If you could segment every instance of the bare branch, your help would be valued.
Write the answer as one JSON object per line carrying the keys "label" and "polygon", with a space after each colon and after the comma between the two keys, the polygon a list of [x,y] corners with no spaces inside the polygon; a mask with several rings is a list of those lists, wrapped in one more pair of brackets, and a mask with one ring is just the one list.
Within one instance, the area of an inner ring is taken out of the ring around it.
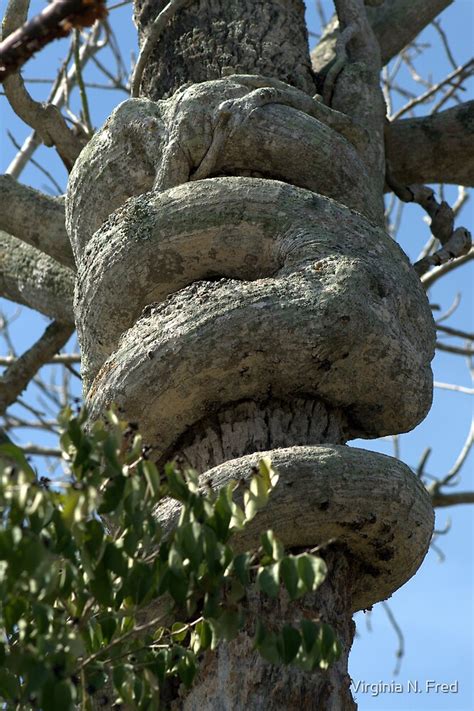
{"label": "bare branch", "polygon": [[[64,365],[81,364],[81,355],[78,353],[71,353],[69,354],[58,354],[54,356],[47,362],[51,364]],[[18,358],[14,356],[0,356],[0,366],[8,366],[16,362]]]}
{"label": "bare branch", "polygon": [[435,388],[443,389],[466,394],[470,395],[474,395],[474,388],[470,388],[454,384],[435,381],[433,384]]}
{"label": "bare branch", "polygon": [[[27,91],[20,74],[12,74],[4,80],[5,93],[13,110],[22,120],[36,130],[46,146],[55,146],[66,167],[70,170],[84,145],[83,141],[69,129],[57,107],[51,104],[44,104],[34,101]],[[3,23],[3,30],[4,36],[8,36],[18,28],[26,19],[29,4],[29,0],[10,0]]]}
{"label": "bare branch", "polygon": [[47,254],[66,266],[74,267],[74,259],[65,228],[64,204],[62,199],[50,197],[36,190],[18,183],[8,175],[0,176],[0,229],[9,233]]}
{"label": "bare branch", "polygon": [[474,152],[471,148],[474,144],[474,101],[470,101],[433,115],[394,121],[386,127],[386,152],[393,176],[400,182],[405,184],[416,183],[451,183],[466,186],[474,186]]}
{"label": "bare branch", "polygon": [[449,335],[465,339],[466,340],[474,340],[474,334],[450,327],[441,325],[438,322],[436,325],[437,330],[438,330]]}
{"label": "bare branch", "polygon": [[34,444],[27,444],[21,447],[24,454],[29,455],[33,455],[40,456],[62,458],[62,452],[59,448],[41,446]]}
{"label": "bare branch", "polygon": [[69,324],[54,322],[47,327],[41,338],[14,363],[8,367],[7,371],[0,377],[0,415],[4,414],[8,406],[13,404],[42,366],[54,356],[66,343],[74,331],[74,327]]}
{"label": "bare branch", "polygon": [[[438,14],[451,4],[453,0],[390,0],[386,0],[380,7],[367,8],[368,18],[380,46],[382,65],[386,64],[417,36]],[[311,57],[314,70],[324,76],[336,55],[336,44],[339,28],[337,18],[334,16],[327,26],[321,40],[313,51]]]}
{"label": "bare branch", "polygon": [[457,492],[455,493],[437,493],[432,496],[432,505],[436,508],[465,504],[474,504],[474,492]]}
{"label": "bare branch", "polygon": [[437,341],[436,344],[436,349],[453,354],[467,356],[474,356],[474,348],[468,347],[463,348],[449,345],[445,344],[441,342]]}
{"label": "bare branch", "polygon": [[0,274],[0,295],[12,301],[25,305],[59,321],[66,323],[73,323],[74,319],[72,306],[74,283],[74,274],[72,270],[62,265],[33,247],[4,232],[0,231],[0,260],[2,267]]}
{"label": "bare branch", "polygon": [[393,176],[389,162],[387,160],[386,169],[386,183],[402,202],[415,202],[421,206],[431,218],[431,231],[434,238],[440,242],[441,246],[434,254],[428,254],[414,264],[415,271],[421,276],[432,266],[438,266],[457,258],[468,254],[472,246],[472,238],[470,232],[464,227],[454,228],[454,212],[447,202],[438,203],[431,188],[418,184],[403,186]]}
{"label": "bare branch", "polygon": [[[66,103],[70,90],[76,84],[77,78],[75,64],[66,74],[66,67],[72,54],[72,48],[63,63],[63,68],[60,72],[52,88],[48,101],[59,109]],[[41,139],[37,131],[33,131],[24,142],[21,149],[7,168],[6,173],[18,179],[26,165],[35,151],[41,143]],[[80,47],[80,58],[82,67],[105,45],[98,41],[101,25],[97,23],[88,35],[86,42]]]}
{"label": "bare branch", "polygon": [[390,607],[387,602],[383,601],[381,604],[394,630],[398,640],[398,647],[396,653],[396,657],[397,661],[393,673],[395,676],[399,674],[401,666],[401,661],[405,653],[405,642],[403,633]]}
{"label": "bare branch", "polygon": [[430,86],[428,90],[422,94],[414,98],[398,110],[394,115],[390,117],[391,121],[395,121],[405,114],[409,112],[419,104],[424,103],[437,93],[442,87],[448,84],[450,85],[454,82],[452,80],[461,81],[472,75],[474,71],[474,59],[470,59],[469,61],[452,72],[439,82]]}
{"label": "bare branch", "polygon": [[443,265],[422,276],[421,281],[426,289],[430,288],[437,280],[449,272],[461,266],[474,259],[474,249],[471,249],[467,254]]}
{"label": "bare branch", "polygon": [[0,44],[0,82],[17,70],[34,54],[54,39],[61,38],[68,35],[72,28],[90,26],[98,19],[103,19],[106,15],[105,0],[53,0],[44,10],[10,34]]}

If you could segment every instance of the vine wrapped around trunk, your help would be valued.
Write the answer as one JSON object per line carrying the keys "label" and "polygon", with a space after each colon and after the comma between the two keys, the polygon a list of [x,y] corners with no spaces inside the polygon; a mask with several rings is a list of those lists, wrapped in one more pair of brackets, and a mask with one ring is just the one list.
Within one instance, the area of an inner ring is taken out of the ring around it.
{"label": "vine wrapped around trunk", "polygon": [[[196,686],[186,698],[174,698],[176,708],[290,708],[353,709],[346,664],[353,636],[352,613],[385,598],[414,574],[427,550],[434,518],[426,491],[406,466],[382,455],[346,448],[343,443],[356,436],[372,437],[409,430],[425,416],[431,403],[434,327],[425,293],[405,255],[383,230],[381,212],[384,185],[383,104],[378,83],[379,52],[365,17],[362,0],[337,0],[345,43],[330,92],[339,112],[315,99],[300,0],[207,2],[200,0],[178,11],[156,45],[141,79],[143,98],[123,102],[82,153],[71,174],[66,220],[78,269],[75,310],[81,344],[88,404],[94,419],[115,402],[122,416],[137,423],[157,462],[179,455],[216,486],[232,478],[246,478],[260,451],[265,451],[282,475],[261,527],[272,526],[290,548],[322,546],[330,569],[329,579],[314,598],[291,608],[280,597],[277,614],[259,594],[248,602],[253,616],[311,616],[334,624],[343,646],[342,656],[330,671],[311,674],[257,660],[251,649],[252,623],[232,642],[204,661]],[[163,3],[135,3],[140,32],[145,35]],[[161,508],[156,512],[165,527],[171,525],[177,512]],[[258,546],[257,529],[244,543]],[[195,58],[197,42],[203,51]]]}

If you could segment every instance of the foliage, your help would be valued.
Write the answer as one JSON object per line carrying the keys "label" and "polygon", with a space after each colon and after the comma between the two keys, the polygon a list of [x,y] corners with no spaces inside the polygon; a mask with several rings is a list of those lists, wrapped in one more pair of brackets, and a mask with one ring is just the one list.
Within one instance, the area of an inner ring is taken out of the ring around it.
{"label": "foliage", "polygon": [[[149,459],[135,426],[121,423],[111,411],[105,424],[97,422],[87,431],[85,410],[75,415],[69,409],[61,416],[61,447],[71,473],[66,482],[55,482],[37,477],[20,450],[11,444],[0,445],[4,466],[0,489],[0,698],[8,708],[59,710],[93,707],[91,699],[112,694],[133,709],[158,709],[160,692],[168,678],[190,687],[196,674],[199,657],[206,650],[214,650],[220,641],[234,638],[245,621],[246,590],[256,582],[262,592],[275,598],[283,584],[292,600],[318,588],[327,573],[323,560],[307,553],[287,555],[271,530],[263,533],[258,551],[238,552],[238,534],[266,503],[278,477],[268,460],[261,460],[239,506],[233,498],[242,485],[236,481],[216,491],[199,489],[197,474],[167,464],[163,476]],[[339,655],[339,645],[330,627],[305,618],[298,629],[289,625],[271,630],[258,623],[255,634],[255,648],[272,663],[297,664],[308,670],[327,667]],[[179,521],[172,532],[163,532],[153,511],[157,503],[166,497],[181,505]]]}

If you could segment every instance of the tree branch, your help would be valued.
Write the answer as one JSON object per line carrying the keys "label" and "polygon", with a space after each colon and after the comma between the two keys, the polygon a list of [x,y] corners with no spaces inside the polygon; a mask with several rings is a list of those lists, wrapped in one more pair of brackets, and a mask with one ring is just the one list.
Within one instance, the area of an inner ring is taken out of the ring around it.
{"label": "tree branch", "polygon": [[0,378],[0,415],[4,414],[8,406],[13,404],[42,366],[52,358],[66,343],[74,331],[74,327],[70,324],[52,322],[47,328],[39,340],[9,367]]}
{"label": "tree branch", "polygon": [[67,36],[73,27],[84,27],[92,25],[97,19],[103,19],[106,15],[105,0],[56,0],[47,6],[44,10],[10,34],[0,45],[0,82],[17,70],[35,53],[55,39]]}
{"label": "tree branch", "polygon": [[[375,35],[380,45],[382,64],[385,65],[419,34],[435,17],[453,2],[452,0],[400,0],[387,0],[379,7],[367,8],[367,14]],[[330,64],[336,59],[336,44],[339,33],[339,25],[336,17],[332,17],[320,41],[311,54],[313,69],[324,76],[327,72]]]}
{"label": "tree branch", "polygon": [[474,259],[474,249],[471,249],[466,255],[462,256],[434,269],[430,272],[422,276],[421,279],[423,286],[427,289],[431,287],[437,280],[449,272],[457,268]]}
{"label": "tree branch", "polygon": [[432,503],[433,507],[444,507],[463,504],[474,504],[474,492],[459,492],[457,493],[452,493],[448,494],[444,493],[437,493],[432,496]]}
{"label": "tree branch", "polygon": [[386,135],[386,152],[394,177],[402,184],[419,183],[451,183],[467,186],[474,186],[474,152],[472,148],[474,144],[474,101],[470,101],[433,115],[394,121],[387,126]]}
{"label": "tree branch", "polygon": [[62,264],[74,268],[74,259],[65,228],[65,212],[63,200],[47,196],[36,190],[16,182],[12,177],[5,175],[0,177],[0,230],[3,230],[47,254]]}
{"label": "tree branch", "polygon": [[[19,73],[7,77],[3,83],[6,96],[14,112],[27,124],[37,131],[41,139],[46,146],[55,146],[66,167],[70,170],[84,145],[84,141],[69,129],[65,121],[57,107],[51,104],[44,104],[34,101],[29,94]],[[8,36],[13,32],[26,20],[30,0],[10,0],[3,22],[3,35]]]}
{"label": "tree branch", "polygon": [[74,320],[72,304],[74,284],[74,274],[72,270],[62,265],[33,247],[0,230],[0,295],[15,302],[25,305],[61,322],[72,324]]}
{"label": "tree branch", "polygon": [[467,346],[464,348],[445,344],[441,342],[437,341],[436,344],[436,349],[445,352],[457,355],[474,356],[474,348]]}

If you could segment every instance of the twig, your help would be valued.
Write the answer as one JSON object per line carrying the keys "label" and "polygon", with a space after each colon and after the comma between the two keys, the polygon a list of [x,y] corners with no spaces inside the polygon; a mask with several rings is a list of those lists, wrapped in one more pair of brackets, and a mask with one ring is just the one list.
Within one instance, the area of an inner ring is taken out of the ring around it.
{"label": "twig", "polygon": [[474,334],[450,327],[441,325],[438,323],[436,323],[436,328],[440,331],[447,334],[467,340],[474,340]]}
{"label": "twig", "polygon": [[398,675],[400,671],[401,667],[401,662],[404,655],[405,644],[404,643],[404,636],[402,631],[396,620],[396,619],[389,605],[384,601],[381,602],[382,606],[395,632],[398,639],[398,648],[396,652],[396,658],[397,660],[395,668],[393,672],[394,675]]}
{"label": "twig", "polygon": [[77,29],[74,30],[73,44],[74,50],[74,59],[76,71],[77,82],[81,101],[83,117],[89,136],[93,136],[93,129],[91,121],[88,102],[87,95],[82,75],[82,70],[80,56],[80,31]]}
{"label": "twig", "polygon": [[441,89],[444,85],[449,84],[461,74],[465,78],[471,74],[474,70],[474,59],[471,59],[467,62],[458,68],[447,76],[441,81],[434,85],[426,92],[410,101],[398,110],[394,115],[390,117],[390,121],[396,120],[419,104],[424,102]]}
{"label": "twig", "polygon": [[4,30],[8,36],[0,44],[0,82],[4,81],[7,77],[20,69],[23,64],[46,45],[55,39],[67,36],[72,28],[90,26],[97,20],[106,17],[105,0],[54,0],[40,13],[14,31]]}
{"label": "twig", "polygon": [[41,446],[34,444],[27,444],[21,447],[24,454],[40,456],[62,458],[62,452],[60,449],[51,447]]}
{"label": "twig", "polygon": [[440,389],[450,390],[470,395],[474,395],[474,388],[470,388],[454,384],[439,382],[434,380],[433,386]]}
{"label": "twig", "polygon": [[421,281],[426,289],[430,288],[437,280],[449,272],[465,264],[474,258],[474,249],[471,249],[467,254],[451,261],[433,270],[429,273],[421,277]]}
{"label": "twig", "polygon": [[[51,364],[78,364],[81,362],[81,358],[80,354],[71,353],[73,354],[59,354],[55,355],[47,362]],[[18,358],[14,356],[0,356],[0,366],[7,366],[11,365],[16,362],[17,362]]]}
{"label": "twig", "polygon": [[63,347],[74,331],[73,325],[54,322],[48,326],[40,339],[28,350],[10,366],[0,379],[0,414],[4,414],[7,407],[15,401],[42,366],[53,357],[55,353]]}
{"label": "twig", "polygon": [[[34,101],[26,89],[23,81],[19,73],[10,75],[4,79],[5,93],[14,112],[26,123],[36,130],[44,144],[50,147],[54,145],[66,166],[70,171],[83,146],[82,142],[67,126],[64,119],[58,109],[52,104],[44,104]],[[10,0],[3,23],[3,29],[6,36],[14,32],[26,18],[30,0]]]}
{"label": "twig", "polygon": [[474,348],[467,347],[463,348],[445,344],[441,342],[437,341],[436,346],[437,349],[445,352],[458,355],[469,356],[474,356]]}
{"label": "twig", "polygon": [[[63,188],[56,180],[52,174],[37,161],[31,157],[31,163],[44,175],[50,180],[56,191],[56,195],[61,195],[63,192]],[[17,150],[21,150],[21,147],[12,134],[8,129],[7,131],[7,135],[13,145]]]}
{"label": "twig", "polygon": [[[74,65],[69,72],[65,71],[73,52],[72,44],[69,50],[47,100],[47,102],[52,104],[59,109],[63,107],[68,97],[69,89],[76,83],[76,71]],[[17,179],[40,144],[41,140],[38,131],[34,130],[24,142],[20,151],[11,162],[7,168],[6,173]],[[90,58],[104,46],[98,39],[101,31],[101,24],[97,23],[92,29],[88,36],[87,40],[82,46],[80,52],[81,62],[81,66],[84,66]]]}

